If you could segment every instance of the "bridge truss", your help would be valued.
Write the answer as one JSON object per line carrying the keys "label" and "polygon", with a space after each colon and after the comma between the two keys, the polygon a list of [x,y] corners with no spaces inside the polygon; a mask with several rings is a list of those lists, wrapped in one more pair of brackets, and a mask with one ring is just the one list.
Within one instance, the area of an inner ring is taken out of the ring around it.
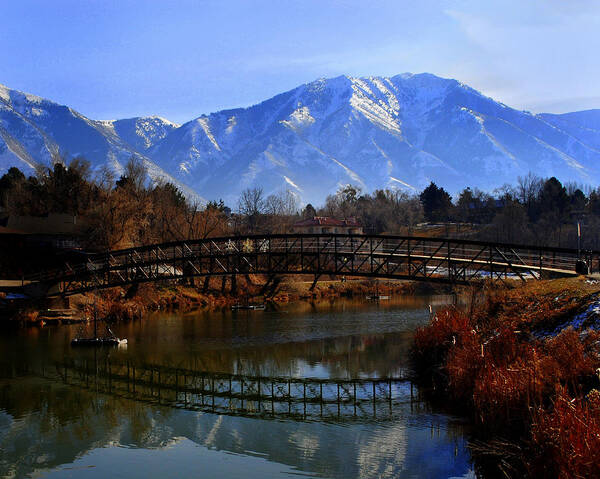
{"label": "bridge truss", "polygon": [[453,283],[466,283],[487,278],[494,279],[538,279],[543,277],[576,275],[578,261],[584,261],[591,270],[600,270],[600,252],[586,252],[582,255],[577,250],[452,239],[399,236],[323,234],[278,234],[213,238],[167,243],[121,250],[90,256],[87,261],[75,264],[65,264],[63,268],[37,274],[27,280],[57,285],[59,294],[69,295],[91,290],[144,282],[205,276],[220,276],[246,274],[289,274],[355,276]]}

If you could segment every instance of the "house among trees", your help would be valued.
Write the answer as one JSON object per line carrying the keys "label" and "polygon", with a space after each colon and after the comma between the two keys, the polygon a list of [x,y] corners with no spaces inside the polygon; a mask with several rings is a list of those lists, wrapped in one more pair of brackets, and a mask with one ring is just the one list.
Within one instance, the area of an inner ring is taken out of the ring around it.
{"label": "house among trees", "polygon": [[314,216],[314,217],[302,220],[297,222],[292,225],[291,230],[292,233],[323,234],[363,234],[363,229],[359,222],[353,217],[340,220],[332,217],[326,217]]}

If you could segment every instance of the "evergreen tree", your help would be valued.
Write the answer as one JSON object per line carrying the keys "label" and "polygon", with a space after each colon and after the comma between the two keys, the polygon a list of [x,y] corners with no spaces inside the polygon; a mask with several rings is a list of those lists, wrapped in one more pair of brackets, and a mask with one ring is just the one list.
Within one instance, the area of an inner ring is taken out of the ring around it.
{"label": "evergreen tree", "polygon": [[429,186],[420,194],[419,198],[423,206],[424,214],[426,219],[431,222],[449,221],[452,208],[451,196],[442,188],[438,187],[435,183],[431,182]]}
{"label": "evergreen tree", "polygon": [[308,203],[302,212],[302,217],[305,218],[312,218],[318,215],[315,209],[312,204]]}

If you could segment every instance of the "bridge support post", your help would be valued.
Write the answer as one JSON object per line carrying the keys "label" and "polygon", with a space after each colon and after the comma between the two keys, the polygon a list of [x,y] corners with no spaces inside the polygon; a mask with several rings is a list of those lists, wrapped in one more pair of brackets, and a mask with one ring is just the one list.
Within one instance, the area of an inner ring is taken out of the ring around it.
{"label": "bridge support post", "polygon": [[274,274],[270,274],[267,279],[260,291],[260,294],[263,295],[267,292],[268,288],[275,277],[275,275]]}
{"label": "bridge support post", "polygon": [[203,293],[205,293],[208,291],[210,283],[210,276],[206,276],[204,279],[202,290]]}
{"label": "bridge support post", "polygon": [[237,279],[236,275],[231,275],[231,294],[233,295],[237,294]]}

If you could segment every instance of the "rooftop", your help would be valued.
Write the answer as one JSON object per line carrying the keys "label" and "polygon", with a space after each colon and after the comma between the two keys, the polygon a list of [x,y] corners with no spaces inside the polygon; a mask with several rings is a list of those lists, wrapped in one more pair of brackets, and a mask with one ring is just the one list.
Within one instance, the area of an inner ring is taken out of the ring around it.
{"label": "rooftop", "polygon": [[323,217],[315,216],[315,217],[302,220],[294,223],[293,227],[323,226],[353,227],[359,227],[361,226],[355,218],[347,218],[340,220],[335,218],[329,217]]}

